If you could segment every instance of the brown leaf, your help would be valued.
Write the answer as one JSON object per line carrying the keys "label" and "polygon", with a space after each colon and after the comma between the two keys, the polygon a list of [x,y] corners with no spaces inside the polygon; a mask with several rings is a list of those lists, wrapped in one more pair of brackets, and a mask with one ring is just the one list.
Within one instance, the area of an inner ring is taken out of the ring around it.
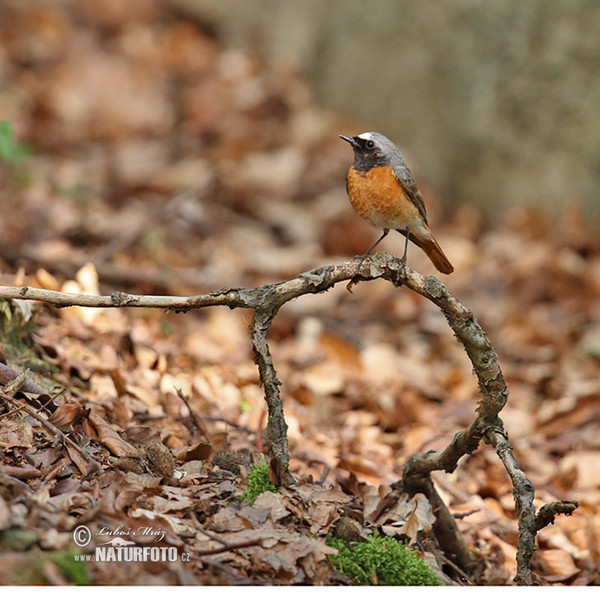
{"label": "brown leaf", "polygon": [[0,431],[0,447],[6,450],[16,447],[31,448],[33,444],[33,427],[26,421],[14,421],[4,421],[2,428]]}
{"label": "brown leaf", "polygon": [[95,437],[109,449],[115,456],[119,457],[130,456],[134,457],[142,455],[138,449],[122,439],[117,432],[96,413],[92,410],[89,414],[86,420],[92,425],[96,433]]}
{"label": "brown leaf", "polygon": [[581,451],[579,452],[571,452],[564,457],[560,464],[560,471],[562,476],[566,478],[571,477],[575,479],[574,484],[579,488],[598,488],[600,485],[600,452],[596,451]]}
{"label": "brown leaf", "polygon": [[[319,562],[325,559],[328,554],[334,555],[338,552],[329,546],[322,540],[295,533],[288,536],[273,548],[273,552],[287,565],[292,565],[291,572],[295,575],[297,574],[296,567],[301,560],[304,567],[308,567],[306,575],[310,577],[314,574],[314,570]],[[302,559],[309,557],[313,557],[313,561],[306,562]]]}
{"label": "brown leaf", "polygon": [[362,490],[363,504],[363,512],[365,521],[370,521],[378,513],[378,509],[379,503],[381,499],[379,494],[374,486],[368,485]]}
{"label": "brown leaf", "polygon": [[310,528],[311,534],[315,535],[321,532],[327,532],[330,526],[337,517],[340,509],[335,505],[324,503],[319,503],[309,508],[309,513],[311,522],[311,526]]}
{"label": "brown leaf", "polygon": [[268,510],[268,517],[275,523],[291,513],[285,506],[284,502],[280,494],[274,493],[269,491],[265,491],[258,496],[252,506],[253,509],[260,510]]}
{"label": "brown leaf", "polygon": [[177,472],[181,474],[180,477],[181,483],[187,483],[190,481],[207,475],[207,469],[205,461],[188,461],[178,468]]}
{"label": "brown leaf", "polygon": [[1,495],[0,497],[0,531],[7,529],[10,523],[11,516],[9,507],[7,503]]}
{"label": "brown leaf", "polygon": [[122,397],[127,394],[127,388],[123,378],[123,375],[120,369],[116,368],[110,369],[110,376],[112,380],[116,390],[118,397]]}
{"label": "brown leaf", "polygon": [[62,431],[67,431],[71,426],[76,425],[81,422],[82,418],[88,414],[90,409],[84,409],[81,405],[73,403],[67,403],[59,406],[47,420]]}
{"label": "brown leaf", "polygon": [[87,476],[89,471],[88,462],[84,456],[82,456],[80,452],[69,444],[64,444],[65,448],[70,458],[77,467],[81,473],[83,477]]}
{"label": "brown leaf", "polygon": [[557,575],[567,579],[578,573],[580,570],[575,564],[570,554],[564,550],[559,549],[538,550],[538,556],[541,560],[544,566],[544,570],[550,575]]}
{"label": "brown leaf", "polygon": [[10,465],[2,465],[2,469],[4,473],[10,476],[21,480],[25,480],[40,477],[42,472],[38,469],[30,465],[20,466],[19,467]]}
{"label": "brown leaf", "polygon": [[382,525],[382,528],[386,535],[406,535],[409,539],[411,544],[415,542],[420,531],[426,532],[430,531],[435,520],[432,507],[425,495],[421,493],[417,493],[411,499],[405,493],[399,499],[395,509],[385,515],[385,522],[394,521],[389,525]]}
{"label": "brown leaf", "polygon": [[155,444],[161,441],[160,433],[155,430],[148,427],[129,427],[120,435],[124,440],[133,444],[146,446]]}
{"label": "brown leaf", "polygon": [[229,506],[226,506],[222,508],[208,520],[207,525],[209,528],[217,532],[230,532],[244,530],[249,529],[247,520],[243,519],[233,507]]}
{"label": "brown leaf", "polygon": [[174,453],[176,458],[183,461],[202,460],[207,460],[210,458],[212,451],[212,444],[204,442],[201,442],[194,445],[183,448]]}

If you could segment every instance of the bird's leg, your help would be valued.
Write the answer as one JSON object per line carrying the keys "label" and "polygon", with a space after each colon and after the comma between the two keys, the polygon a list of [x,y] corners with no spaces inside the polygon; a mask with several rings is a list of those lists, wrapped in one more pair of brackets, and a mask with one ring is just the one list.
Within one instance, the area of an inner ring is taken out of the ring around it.
{"label": "bird's leg", "polygon": [[357,275],[365,259],[389,233],[389,229],[385,229],[384,228],[383,233],[371,247],[363,254],[358,266],[357,271]]}
{"label": "bird's leg", "polygon": [[352,292],[352,287],[357,283],[360,270],[365,259],[375,248],[389,233],[389,229],[384,229],[382,235],[377,240],[362,256],[357,268],[356,273],[347,286],[348,291]]}
{"label": "bird's leg", "polygon": [[389,233],[389,229],[384,229],[382,235],[377,240],[367,251],[363,256],[363,259],[373,251],[379,244],[388,234]]}
{"label": "bird's leg", "polygon": [[403,255],[401,259],[401,262],[403,270],[406,268],[407,258],[407,254],[408,244],[410,236],[410,230],[408,229],[404,232],[403,232],[406,238],[405,241],[404,251]]}
{"label": "bird's leg", "polygon": [[410,231],[408,228],[406,231],[402,230],[396,230],[401,234],[405,235],[405,242],[404,251],[403,255],[401,259],[401,269],[398,273],[398,275],[395,279],[394,283],[398,286],[402,286],[401,274],[405,272],[406,268],[407,258],[408,242],[410,237]]}

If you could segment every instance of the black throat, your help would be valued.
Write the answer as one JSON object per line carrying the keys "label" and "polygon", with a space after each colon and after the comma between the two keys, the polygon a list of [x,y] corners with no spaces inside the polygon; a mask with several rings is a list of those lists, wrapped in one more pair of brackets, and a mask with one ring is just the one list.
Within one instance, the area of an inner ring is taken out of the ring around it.
{"label": "black throat", "polygon": [[354,161],[353,166],[356,171],[360,173],[367,173],[372,167],[385,166],[388,164],[384,156],[383,156],[377,152],[367,152],[358,150],[360,151],[355,151]]}

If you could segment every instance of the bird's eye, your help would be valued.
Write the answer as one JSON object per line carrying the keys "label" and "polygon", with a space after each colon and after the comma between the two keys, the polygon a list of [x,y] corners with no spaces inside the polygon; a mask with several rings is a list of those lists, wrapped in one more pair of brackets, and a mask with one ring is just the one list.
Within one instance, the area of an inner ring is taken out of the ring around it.
{"label": "bird's eye", "polygon": [[366,148],[369,149],[373,149],[375,145],[375,144],[372,140],[368,140],[365,145]]}

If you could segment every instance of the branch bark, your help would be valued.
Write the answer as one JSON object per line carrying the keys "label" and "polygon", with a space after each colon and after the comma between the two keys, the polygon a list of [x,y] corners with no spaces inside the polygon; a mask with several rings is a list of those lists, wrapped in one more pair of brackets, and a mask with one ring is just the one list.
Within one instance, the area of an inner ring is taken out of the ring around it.
{"label": "branch bark", "polygon": [[562,502],[546,505],[536,514],[533,504],[534,488],[516,462],[499,414],[508,400],[508,390],[492,345],[470,310],[458,301],[437,278],[424,276],[407,268],[396,258],[385,252],[379,252],[363,262],[360,257],[340,265],[326,266],[303,273],[291,280],[250,289],[228,288],[190,297],[168,296],[148,296],[115,292],[109,296],[93,296],[44,290],[25,286],[20,288],[0,286],[0,298],[41,301],[60,307],[76,305],[90,307],[142,307],[159,308],[181,312],[211,306],[254,309],[251,331],[253,354],[264,388],[268,412],[266,435],[270,444],[271,466],[280,485],[291,485],[295,480],[289,469],[287,430],[279,389],[281,384],[275,371],[267,339],[269,328],[280,308],[287,302],[303,295],[320,293],[343,281],[350,281],[348,288],[357,281],[383,278],[398,286],[404,285],[432,302],[440,308],[471,361],[481,394],[474,420],[464,431],[458,432],[444,450],[413,457],[406,463],[402,480],[395,485],[411,493],[424,492],[432,504],[437,516],[434,531],[441,545],[457,565],[470,575],[476,574],[479,566],[476,558],[463,539],[454,519],[436,491],[431,475],[435,470],[454,471],[460,458],[475,451],[482,440],[494,447],[512,480],[519,525],[516,582],[532,585],[531,560],[535,551],[535,536],[540,529],[552,522],[557,513],[569,514],[577,507],[576,503]]}

